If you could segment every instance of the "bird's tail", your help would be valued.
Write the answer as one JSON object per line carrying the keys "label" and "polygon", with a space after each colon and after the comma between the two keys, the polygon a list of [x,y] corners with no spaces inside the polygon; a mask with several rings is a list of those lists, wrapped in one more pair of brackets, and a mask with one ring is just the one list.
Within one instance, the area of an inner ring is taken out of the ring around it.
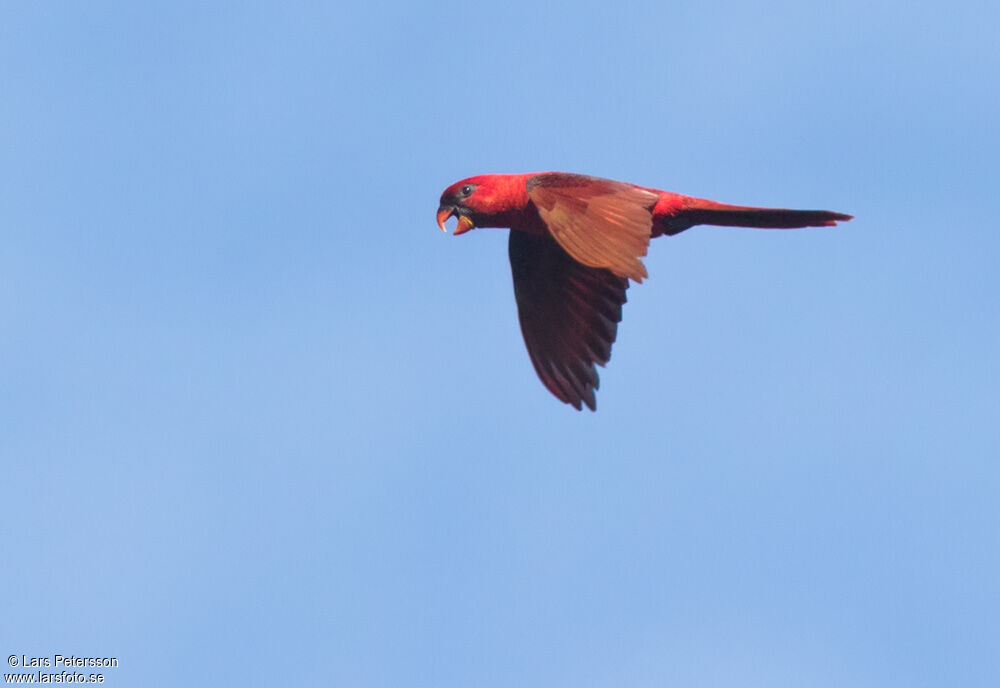
{"label": "bird's tail", "polygon": [[684,197],[680,207],[657,224],[658,234],[674,235],[694,225],[706,225],[785,229],[807,227],[835,226],[838,221],[846,221],[852,219],[851,215],[823,210],[801,210],[728,205],[709,200],[690,197]]}

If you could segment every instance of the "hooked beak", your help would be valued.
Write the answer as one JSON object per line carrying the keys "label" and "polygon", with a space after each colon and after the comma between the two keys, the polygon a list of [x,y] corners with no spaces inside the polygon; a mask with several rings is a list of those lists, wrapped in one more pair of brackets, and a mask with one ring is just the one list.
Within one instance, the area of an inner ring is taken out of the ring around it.
{"label": "hooked beak", "polygon": [[451,206],[441,206],[438,210],[436,216],[437,223],[442,231],[447,232],[445,225],[445,221],[450,218],[453,213],[454,215],[454,208]]}
{"label": "hooked beak", "polygon": [[[438,210],[436,216],[437,223],[441,230],[446,232],[445,223],[452,215],[456,215],[455,206],[441,206]],[[458,224],[454,233],[457,236],[465,233],[474,228],[474,224],[471,218],[461,213],[458,217]]]}

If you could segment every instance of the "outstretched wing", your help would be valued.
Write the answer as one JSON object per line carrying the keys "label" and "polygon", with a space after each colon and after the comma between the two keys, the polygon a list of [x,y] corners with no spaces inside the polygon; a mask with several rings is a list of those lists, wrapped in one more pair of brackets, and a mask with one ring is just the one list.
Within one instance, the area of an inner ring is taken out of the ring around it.
{"label": "outstretched wing", "polygon": [[581,175],[561,173],[548,173],[529,178],[526,184],[528,194],[553,237],[574,259],[587,266],[607,268],[617,275],[641,282],[647,273],[641,259],[646,253],[652,229],[652,208],[658,198],[658,194],[630,184]]}
{"label": "outstretched wing", "polygon": [[512,230],[509,241],[509,251],[515,294],[523,337],[536,372],[543,383],[556,397],[580,410],[585,403],[592,411],[596,409],[595,391],[600,383],[595,365],[605,365],[609,359],[626,298],[628,279],[617,275],[608,269],[589,267],[580,263],[552,239]]}

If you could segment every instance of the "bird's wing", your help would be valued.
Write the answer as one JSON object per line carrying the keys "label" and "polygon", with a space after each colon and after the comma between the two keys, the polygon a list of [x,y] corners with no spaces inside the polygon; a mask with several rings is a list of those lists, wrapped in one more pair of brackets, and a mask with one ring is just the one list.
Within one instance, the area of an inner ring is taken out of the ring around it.
{"label": "bird's wing", "polygon": [[630,184],[575,174],[550,173],[532,176],[526,183],[527,192],[553,237],[575,259],[586,266],[607,268],[617,275],[641,282],[647,273],[641,259],[646,254],[652,228],[651,209],[658,199],[657,194]]}
{"label": "bird's wing", "polygon": [[580,410],[585,403],[592,411],[596,408],[595,391],[600,383],[595,365],[603,365],[609,360],[626,297],[628,279],[603,268],[588,267],[575,260],[553,239],[511,230],[509,242],[509,252],[520,325],[531,360],[540,379],[556,397]]}

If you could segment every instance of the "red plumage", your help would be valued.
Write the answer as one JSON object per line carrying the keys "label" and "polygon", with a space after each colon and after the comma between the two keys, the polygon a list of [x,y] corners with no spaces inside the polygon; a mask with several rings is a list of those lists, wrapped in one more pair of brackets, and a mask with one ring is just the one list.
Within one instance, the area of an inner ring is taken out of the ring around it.
{"label": "red plumage", "polygon": [[640,282],[647,274],[641,258],[646,255],[649,239],[662,235],[673,235],[698,224],[762,228],[791,228],[833,226],[852,217],[831,211],[782,209],[735,206],[616,181],[568,173],[550,172],[514,175],[482,175],[461,180],[447,188],[441,197],[437,217],[440,228],[452,214],[458,217],[457,235],[478,227],[510,227],[509,251],[520,323],[531,360],[540,379],[556,397],[580,410],[584,404],[596,410],[595,392],[599,383],[595,366],[608,363],[629,279]]}

